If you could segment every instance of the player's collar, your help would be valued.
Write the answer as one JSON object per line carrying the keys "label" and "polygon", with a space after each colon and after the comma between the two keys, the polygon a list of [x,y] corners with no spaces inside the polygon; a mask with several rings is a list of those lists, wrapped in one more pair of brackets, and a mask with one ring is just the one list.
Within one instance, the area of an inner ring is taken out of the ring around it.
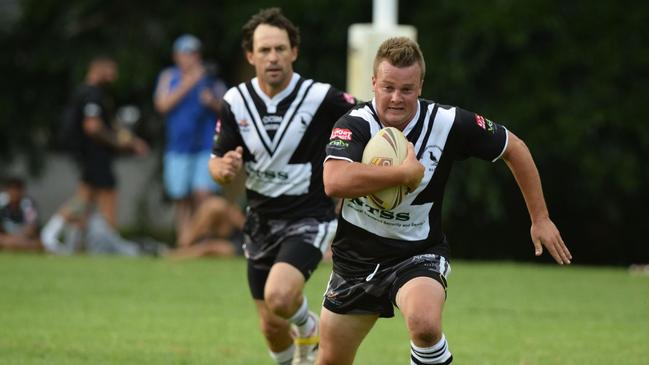
{"label": "player's collar", "polygon": [[257,77],[252,79],[251,83],[255,91],[258,95],[264,102],[268,109],[275,109],[280,102],[289,95],[295,88],[297,83],[300,78],[299,74],[294,71],[289,83],[286,88],[279,93],[275,95],[271,98],[266,94],[262,90],[259,84],[259,81]]}

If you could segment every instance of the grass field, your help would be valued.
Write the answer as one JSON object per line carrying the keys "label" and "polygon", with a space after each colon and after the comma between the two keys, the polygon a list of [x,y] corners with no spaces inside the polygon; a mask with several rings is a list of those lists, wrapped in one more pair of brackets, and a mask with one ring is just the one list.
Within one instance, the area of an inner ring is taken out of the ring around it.
{"label": "grass field", "polygon": [[[244,275],[245,262],[240,259],[173,262],[161,259],[132,259],[97,257],[58,257],[0,254],[0,364],[225,364],[256,365],[271,364],[257,326]],[[625,269],[525,265],[509,263],[481,263],[455,262],[451,278],[444,327],[457,364],[510,364],[519,365],[580,364],[649,364],[649,277],[630,276]],[[402,317],[380,320],[361,347],[356,364],[408,364],[409,344]],[[323,264],[310,282],[307,291],[312,309],[319,309],[320,298],[330,271],[330,265]]]}

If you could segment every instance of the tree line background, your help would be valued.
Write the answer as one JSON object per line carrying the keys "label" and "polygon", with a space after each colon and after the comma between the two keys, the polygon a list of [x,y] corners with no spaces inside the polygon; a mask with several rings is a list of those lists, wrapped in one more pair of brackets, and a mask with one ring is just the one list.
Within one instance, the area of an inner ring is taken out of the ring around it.
{"label": "tree line background", "polygon": [[[632,1],[500,1],[402,0],[399,5],[399,23],[414,25],[428,65],[423,96],[442,103],[461,106],[503,124],[525,140],[532,151],[540,171],[551,215],[579,263],[614,264],[649,262],[649,242],[643,228],[649,220],[649,128],[643,117],[643,108],[649,105],[649,5]],[[270,3],[263,1],[187,1],[5,0],[0,5],[0,170],[18,156],[26,156],[33,176],[42,171],[45,155],[52,149],[63,106],[74,87],[82,80],[88,59],[97,52],[114,54],[120,64],[120,78],[114,88],[118,103],[135,103],[143,109],[144,120],[138,130],[154,145],[160,147],[163,140],[161,119],[153,112],[151,97],[158,72],[170,63],[170,47],[176,36],[189,31],[203,39],[205,58],[220,65],[219,75],[231,86],[250,77],[252,70],[245,62],[240,47],[240,29],[249,16]],[[529,220],[523,200],[505,164],[468,161],[457,164],[448,186],[444,221],[454,257],[477,259],[532,259],[532,248],[529,238]],[[346,77],[347,31],[350,24],[371,22],[371,1],[285,0],[275,2],[302,30],[302,43],[295,69],[306,76],[344,88]]]}

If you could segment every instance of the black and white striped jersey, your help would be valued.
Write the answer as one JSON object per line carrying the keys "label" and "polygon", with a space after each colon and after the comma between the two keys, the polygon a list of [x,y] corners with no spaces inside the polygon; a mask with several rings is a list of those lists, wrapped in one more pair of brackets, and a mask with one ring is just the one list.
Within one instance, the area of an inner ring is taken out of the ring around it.
{"label": "black and white striped jersey", "polygon": [[256,78],[232,88],[224,96],[224,109],[218,122],[213,150],[214,156],[221,156],[241,145],[244,150],[244,165],[247,173],[246,186],[248,205],[257,212],[272,219],[288,219],[309,217],[330,219],[334,217],[332,201],[325,195],[322,180],[322,167],[326,147],[333,124],[356,104],[354,98],[326,84],[303,78],[295,72],[287,88],[272,98],[263,93]]}
{"label": "black and white striped jersey", "polygon": [[[449,257],[449,248],[441,227],[441,214],[444,190],[454,161],[474,157],[494,161],[501,156],[507,146],[507,129],[481,116],[457,107],[440,105],[420,98],[416,114],[403,131],[409,141],[413,143],[418,159],[425,167],[425,174],[418,188],[406,196],[398,207],[389,211],[377,209],[369,204],[365,197],[344,200],[337,233],[333,243],[334,259],[334,268],[337,272],[350,275],[361,274],[374,269],[377,264],[390,265],[417,254],[431,253]],[[338,159],[360,162],[365,145],[384,126],[379,122],[373,101],[361,104],[336,122],[327,149],[327,159]]]}

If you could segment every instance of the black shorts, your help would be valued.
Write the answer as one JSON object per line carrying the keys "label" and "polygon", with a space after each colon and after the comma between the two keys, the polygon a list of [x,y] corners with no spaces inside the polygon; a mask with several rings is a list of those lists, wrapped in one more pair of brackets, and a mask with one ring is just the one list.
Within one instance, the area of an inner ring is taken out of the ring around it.
{"label": "black shorts", "polygon": [[98,163],[95,161],[85,160],[79,162],[81,173],[81,181],[94,188],[113,189],[116,185],[116,179],[112,169],[112,164],[108,163]]}
{"label": "black shorts", "polygon": [[309,279],[321,260],[324,252],[328,247],[335,233],[337,224],[337,220],[323,221],[313,218],[305,218],[297,220],[267,220],[255,213],[249,211],[244,229],[244,250],[248,263],[248,283],[253,298],[263,300],[266,281],[271,268],[275,263],[282,262],[290,264],[299,270],[304,276],[305,280]]}
{"label": "black shorts", "polygon": [[433,254],[424,254],[411,257],[392,266],[386,267],[378,266],[374,273],[361,277],[344,277],[335,272],[332,273],[324,298],[323,306],[334,313],[343,314],[377,314],[381,317],[389,318],[394,316],[394,306],[396,306],[396,295],[399,289],[408,281],[417,277],[429,277],[439,282],[447,290],[447,277],[451,270],[449,262],[445,257]]}

